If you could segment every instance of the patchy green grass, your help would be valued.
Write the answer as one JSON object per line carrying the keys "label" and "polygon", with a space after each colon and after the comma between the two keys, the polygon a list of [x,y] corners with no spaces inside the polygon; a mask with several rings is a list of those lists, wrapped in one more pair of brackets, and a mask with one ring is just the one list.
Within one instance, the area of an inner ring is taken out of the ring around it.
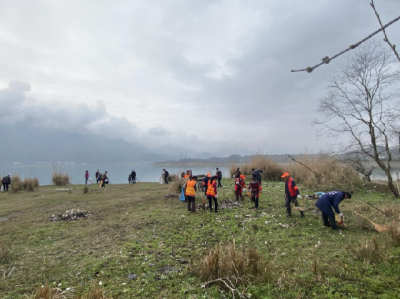
{"label": "patchy green grass", "polygon": [[[142,183],[134,185],[107,185],[105,189],[92,184],[87,194],[83,194],[83,186],[67,186],[72,192],[57,192],[54,186],[39,187],[35,192],[0,193],[0,298],[31,298],[38,288],[47,284],[53,288],[59,288],[61,298],[80,298],[81,294],[98,286],[101,293],[109,298],[231,298],[231,292],[220,284],[210,284],[205,287],[198,270],[205,258],[219,245],[226,246],[234,242],[237,250],[255,249],[257,257],[268,265],[268,279],[245,279],[236,288],[247,298],[400,298],[400,248],[393,245],[389,237],[377,233],[364,221],[352,214],[353,209],[382,224],[383,217],[365,204],[352,200],[341,205],[348,229],[341,234],[322,227],[320,219],[314,208],[314,201],[303,199],[299,200],[300,204],[310,209],[305,218],[299,218],[299,213],[294,210],[291,218],[285,218],[283,183],[263,183],[263,190],[259,211],[253,211],[251,202],[246,198],[243,207],[221,210],[218,214],[202,211],[192,214],[188,212],[185,204],[175,200],[162,198],[169,186],[152,183]],[[400,202],[392,198],[383,187],[370,184],[360,193],[363,198],[383,208],[389,209],[394,216],[400,210]],[[50,215],[72,209],[91,210],[99,213],[79,221],[64,222],[48,222]],[[226,198],[233,198],[233,181],[223,180],[225,187],[219,190],[219,201]],[[372,245],[363,251],[356,248]],[[202,203],[198,195],[195,203]],[[313,193],[302,189],[302,194]]]}

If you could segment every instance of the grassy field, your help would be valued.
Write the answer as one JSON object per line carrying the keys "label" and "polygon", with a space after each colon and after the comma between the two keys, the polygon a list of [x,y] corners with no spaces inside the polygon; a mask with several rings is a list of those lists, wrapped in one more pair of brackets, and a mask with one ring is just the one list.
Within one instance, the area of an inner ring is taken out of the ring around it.
{"label": "grassy field", "polygon": [[[229,298],[233,295],[222,283],[204,285],[202,261],[220,242],[224,246],[234,242],[238,252],[251,248],[256,250],[264,267],[255,276],[247,275],[234,288],[245,298],[400,298],[400,249],[387,234],[377,234],[368,224],[353,214],[354,209],[380,223],[384,222],[383,216],[359,201],[351,200],[340,205],[349,229],[340,234],[327,228],[322,228],[320,218],[314,208],[314,201],[302,199],[299,204],[310,209],[302,219],[295,210],[291,218],[285,218],[283,183],[264,182],[259,211],[253,211],[251,202],[246,198],[242,207],[221,210],[218,214],[205,211],[189,213],[185,204],[176,199],[164,199],[168,186],[151,183],[142,183],[135,185],[108,185],[104,189],[92,184],[85,195],[82,186],[69,186],[73,192],[58,192],[54,186],[39,187],[35,192],[0,193],[0,298],[33,298],[35,290],[47,284],[56,289],[60,298],[79,298],[78,293],[85,292],[98,286],[107,298]],[[370,184],[358,195],[399,218],[400,201],[393,199],[383,186]],[[48,222],[50,216],[71,209],[80,209],[99,213],[77,221]],[[219,200],[233,197],[233,181],[223,180],[224,188],[219,189]],[[220,250],[221,258],[225,255],[223,246]],[[313,192],[300,189],[303,195]],[[202,201],[197,197],[197,204]]]}

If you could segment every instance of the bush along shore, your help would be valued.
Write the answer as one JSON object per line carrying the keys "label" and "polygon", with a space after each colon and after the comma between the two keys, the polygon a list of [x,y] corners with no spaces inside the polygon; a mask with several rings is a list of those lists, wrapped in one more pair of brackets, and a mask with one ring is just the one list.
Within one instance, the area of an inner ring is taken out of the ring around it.
{"label": "bush along shore", "polygon": [[[33,193],[23,189],[19,192],[0,193],[0,298],[69,298],[73,299],[82,298],[266,298],[399,298],[400,230],[393,218],[399,219],[400,203],[392,197],[385,186],[366,182],[355,192],[360,196],[386,213],[386,218],[382,213],[355,199],[344,201],[341,206],[347,228],[340,233],[321,227],[321,220],[312,195],[317,191],[331,191],[330,187],[308,185],[305,177],[303,182],[292,169],[303,196],[298,203],[306,209],[304,219],[294,212],[292,217],[285,217],[284,198],[284,183],[277,181],[263,181],[259,210],[253,211],[253,204],[247,197],[239,204],[230,204],[234,198],[234,182],[230,179],[222,179],[223,188],[218,189],[219,201],[228,203],[216,214],[200,208],[205,195],[196,192],[196,204],[199,208],[194,214],[187,211],[187,203],[178,201],[176,190],[167,190],[171,186],[152,183],[140,183],[133,185],[108,185],[103,189],[94,184],[86,193],[82,186],[66,186],[67,192],[57,192],[53,186],[38,186]],[[379,234],[373,224],[391,226]],[[58,215],[72,221],[50,221]]]}

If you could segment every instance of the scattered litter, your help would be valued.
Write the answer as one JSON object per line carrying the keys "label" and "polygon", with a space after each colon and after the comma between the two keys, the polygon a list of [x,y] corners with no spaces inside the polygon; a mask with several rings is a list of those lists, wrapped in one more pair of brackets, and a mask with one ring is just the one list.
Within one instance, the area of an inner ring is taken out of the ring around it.
{"label": "scattered litter", "polygon": [[71,189],[67,188],[58,188],[56,189],[55,190],[55,191],[62,192],[67,192]]}
{"label": "scattered litter", "polygon": [[176,193],[170,193],[168,194],[164,194],[164,199],[179,199],[179,197],[180,195]]}
{"label": "scattered litter", "polygon": [[174,268],[169,266],[165,266],[158,269],[158,273],[159,271],[162,275],[167,275],[173,272],[178,272],[182,270],[180,269]]}
{"label": "scattered litter", "polygon": [[224,209],[238,207],[242,206],[242,203],[234,200],[228,199],[224,199],[226,200],[223,200],[218,204],[219,208]]}
{"label": "scattered litter", "polygon": [[187,264],[190,262],[188,260],[184,259],[176,259],[177,262],[181,264]]}
{"label": "scattered litter", "polygon": [[87,211],[83,211],[79,209],[71,209],[73,210],[68,210],[64,213],[62,214],[58,214],[52,215],[49,219],[49,221],[66,221],[77,220],[80,218],[82,218],[87,217],[92,215],[96,215],[97,213]]}
{"label": "scattered litter", "polygon": [[128,279],[131,279],[132,280],[137,278],[137,275],[135,274],[130,273],[129,275],[128,273]]}

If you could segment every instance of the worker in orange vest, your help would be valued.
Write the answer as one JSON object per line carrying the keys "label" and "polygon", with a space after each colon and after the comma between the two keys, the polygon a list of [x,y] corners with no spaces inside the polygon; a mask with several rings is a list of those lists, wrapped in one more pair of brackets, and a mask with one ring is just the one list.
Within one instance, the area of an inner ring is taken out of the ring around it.
{"label": "worker in orange vest", "polygon": [[207,196],[208,183],[211,177],[211,173],[207,173],[206,177],[204,178],[203,183],[202,183],[205,195]]}
{"label": "worker in orange vest", "polygon": [[190,176],[188,182],[187,180],[186,186],[185,195],[188,201],[188,211],[190,211],[193,213],[194,213],[196,209],[195,206],[195,192],[197,191],[196,186],[197,176]]}
{"label": "worker in orange vest", "polygon": [[217,181],[217,176],[212,176],[208,182],[207,192],[206,192],[208,200],[209,200],[209,206],[211,213],[212,211],[212,200],[214,200],[215,206],[215,213],[219,212],[218,211],[218,204],[217,200],[218,196],[217,191],[217,186],[216,179]]}
{"label": "worker in orange vest", "polygon": [[[291,215],[291,209],[290,204],[292,203],[296,206],[298,206],[297,198],[299,197],[301,198],[299,193],[299,189],[296,185],[295,181],[290,177],[289,173],[285,172],[281,177],[284,178],[285,182],[285,206],[287,210],[287,216],[290,217]],[[300,210],[300,217],[304,217],[304,213]]]}

